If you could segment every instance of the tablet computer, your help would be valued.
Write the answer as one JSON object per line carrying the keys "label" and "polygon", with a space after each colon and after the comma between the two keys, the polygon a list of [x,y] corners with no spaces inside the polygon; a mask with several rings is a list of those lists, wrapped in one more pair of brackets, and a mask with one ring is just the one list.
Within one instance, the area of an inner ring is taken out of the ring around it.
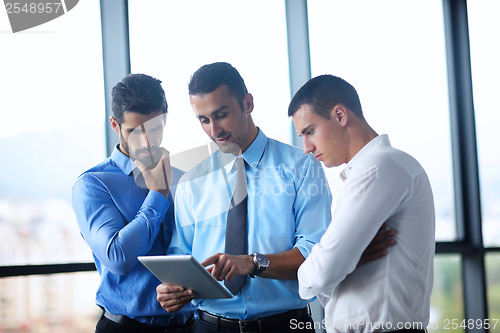
{"label": "tablet computer", "polygon": [[192,289],[195,293],[195,299],[210,299],[229,298],[233,297],[232,293],[228,290],[220,283],[195,259],[189,255],[163,255],[161,256],[139,256],[138,260],[162,282],[181,286],[187,289]]}

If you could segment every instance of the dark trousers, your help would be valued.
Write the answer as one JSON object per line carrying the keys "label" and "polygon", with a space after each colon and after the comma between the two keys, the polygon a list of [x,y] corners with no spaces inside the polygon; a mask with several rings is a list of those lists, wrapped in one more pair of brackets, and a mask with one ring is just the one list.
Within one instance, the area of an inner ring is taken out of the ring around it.
{"label": "dark trousers", "polygon": [[95,333],[192,333],[193,325],[194,321],[190,322],[183,327],[175,328],[164,328],[151,326],[137,322],[133,325],[126,325],[117,323],[109,319],[102,315],[97,323]]}

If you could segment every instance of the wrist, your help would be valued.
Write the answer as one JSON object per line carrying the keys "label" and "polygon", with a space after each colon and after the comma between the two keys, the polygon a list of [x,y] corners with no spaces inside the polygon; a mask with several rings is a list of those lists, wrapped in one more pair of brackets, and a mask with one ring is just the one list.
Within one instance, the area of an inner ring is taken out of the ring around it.
{"label": "wrist", "polygon": [[259,253],[254,253],[251,255],[254,266],[254,270],[250,273],[249,274],[252,278],[262,273],[267,269],[270,264],[270,262],[268,258],[264,255]]}
{"label": "wrist", "polygon": [[248,268],[249,266],[248,273],[250,275],[252,275],[256,268],[255,264],[253,260],[253,255],[251,254],[247,255],[245,255],[247,259],[248,263]]}
{"label": "wrist", "polygon": [[169,191],[168,189],[151,189],[154,191],[161,193],[164,197],[168,199]]}

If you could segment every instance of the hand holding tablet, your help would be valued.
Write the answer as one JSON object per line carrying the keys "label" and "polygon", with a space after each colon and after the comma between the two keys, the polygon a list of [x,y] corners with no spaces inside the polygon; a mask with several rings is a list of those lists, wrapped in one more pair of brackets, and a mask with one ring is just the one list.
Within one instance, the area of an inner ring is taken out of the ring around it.
{"label": "hand holding tablet", "polygon": [[163,283],[181,286],[194,291],[196,299],[207,299],[230,298],[234,296],[220,283],[198,262],[191,255],[166,255],[164,256],[141,256],[137,259]]}

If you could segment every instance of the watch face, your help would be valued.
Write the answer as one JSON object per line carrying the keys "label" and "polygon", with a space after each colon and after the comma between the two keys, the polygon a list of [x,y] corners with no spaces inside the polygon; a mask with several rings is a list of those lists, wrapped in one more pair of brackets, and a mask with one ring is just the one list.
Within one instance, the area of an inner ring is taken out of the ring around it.
{"label": "watch face", "polygon": [[269,260],[263,255],[259,253],[257,253],[256,256],[256,260],[260,267],[265,267],[269,266]]}

